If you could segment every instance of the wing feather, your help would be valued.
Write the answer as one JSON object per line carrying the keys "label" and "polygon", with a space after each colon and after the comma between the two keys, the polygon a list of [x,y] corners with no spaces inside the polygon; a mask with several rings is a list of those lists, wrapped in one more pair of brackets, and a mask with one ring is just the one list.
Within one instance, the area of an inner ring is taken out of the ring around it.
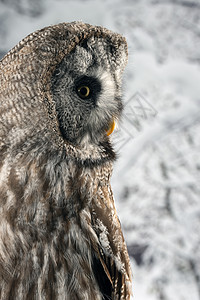
{"label": "wing feather", "polygon": [[99,248],[96,252],[96,255],[102,267],[101,270],[101,278],[98,276],[97,280],[101,288],[100,280],[102,280],[102,276],[107,276],[108,282],[106,283],[111,285],[110,291],[110,295],[104,294],[108,289],[104,286],[101,291],[104,296],[104,299],[110,299],[129,300],[132,293],[131,290],[131,274],[130,263],[127,248],[124,239],[119,220],[117,216],[112,193],[110,186],[103,186],[97,195],[95,200],[93,204],[93,216],[92,220],[94,228],[99,240]]}

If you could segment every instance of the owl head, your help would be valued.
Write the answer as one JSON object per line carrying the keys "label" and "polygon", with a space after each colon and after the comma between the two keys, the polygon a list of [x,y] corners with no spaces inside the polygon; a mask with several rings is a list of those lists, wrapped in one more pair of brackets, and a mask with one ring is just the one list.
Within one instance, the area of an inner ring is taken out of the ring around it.
{"label": "owl head", "polygon": [[122,110],[121,91],[121,75],[127,59],[125,44],[118,41],[113,42],[110,36],[105,38],[93,36],[79,43],[56,67],[51,79],[51,88],[53,100],[54,101],[59,124],[60,131],[64,139],[75,144],[99,143],[99,141],[104,140],[113,124],[120,116]]}
{"label": "owl head", "polygon": [[0,101],[3,108],[9,107],[9,112],[4,117],[4,135],[1,135],[2,140],[9,139],[12,143],[26,140],[26,143],[33,144],[39,135],[44,145],[47,140],[53,145],[69,144],[80,148],[89,145],[98,145],[109,141],[108,132],[116,120],[120,117],[122,109],[121,92],[121,76],[127,61],[127,45],[125,39],[120,35],[98,26],[93,26],[79,22],[64,23],[48,27],[31,34],[23,40],[6,55],[0,65],[1,94]]}

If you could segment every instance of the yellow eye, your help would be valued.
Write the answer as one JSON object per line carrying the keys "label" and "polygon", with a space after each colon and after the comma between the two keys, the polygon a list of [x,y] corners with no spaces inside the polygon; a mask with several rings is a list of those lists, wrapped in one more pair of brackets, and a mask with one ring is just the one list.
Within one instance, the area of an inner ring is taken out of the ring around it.
{"label": "yellow eye", "polygon": [[83,86],[85,85],[78,87],[77,91],[79,96],[82,98],[87,98],[90,94],[90,88],[87,86]]}

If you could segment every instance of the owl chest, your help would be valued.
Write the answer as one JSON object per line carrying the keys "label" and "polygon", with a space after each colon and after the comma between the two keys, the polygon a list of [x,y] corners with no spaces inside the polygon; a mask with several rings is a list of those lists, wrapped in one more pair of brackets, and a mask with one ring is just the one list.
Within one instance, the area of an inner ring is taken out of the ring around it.
{"label": "owl chest", "polygon": [[68,168],[68,174],[65,176],[60,176],[59,180],[54,187],[53,195],[52,200],[50,200],[55,208],[55,212],[61,213],[65,215],[67,219],[75,218],[74,219],[79,218],[79,214],[85,209],[91,209],[91,204],[93,200],[98,192],[99,186],[101,184],[101,180],[98,175],[98,173],[93,170],[89,170],[82,168],[75,168],[72,164],[71,168]]}
{"label": "owl chest", "polygon": [[85,232],[86,229],[82,228],[82,225],[78,224],[76,219],[72,218],[69,222],[58,222],[58,228],[49,234],[48,239],[41,239],[31,245],[31,247],[22,253],[18,252],[17,265],[13,266],[13,277],[5,283],[2,280],[1,283],[3,288],[2,293],[0,288],[0,296],[5,296],[5,299],[9,299],[10,295],[14,295],[14,299],[21,299],[25,300],[29,299],[42,300],[77,300],[94,299],[101,300],[101,295],[93,271],[92,261],[93,257],[91,243],[90,239]]}
{"label": "owl chest", "polygon": [[[63,166],[59,166],[59,170],[49,168],[50,172],[43,177],[33,167],[30,171],[28,184],[25,187],[23,192],[17,194],[14,188],[12,196],[20,197],[18,200],[18,206],[14,214],[15,227],[10,223],[11,228],[15,228],[15,239],[18,243],[13,243],[13,247],[8,261],[0,262],[0,267],[6,270],[10,268],[14,276],[7,275],[10,279],[9,287],[6,283],[4,293],[7,298],[10,292],[17,299],[63,299],[101,299],[99,288],[94,275],[93,264],[94,250],[98,244],[98,238],[93,228],[92,221],[92,204],[98,192],[100,183],[102,183],[96,170],[90,171],[78,168],[72,170]],[[17,173],[13,173],[12,184],[13,188],[17,185],[19,190],[23,176],[13,176]],[[8,235],[12,237],[14,232],[9,231]],[[39,176],[45,179],[39,181]]]}

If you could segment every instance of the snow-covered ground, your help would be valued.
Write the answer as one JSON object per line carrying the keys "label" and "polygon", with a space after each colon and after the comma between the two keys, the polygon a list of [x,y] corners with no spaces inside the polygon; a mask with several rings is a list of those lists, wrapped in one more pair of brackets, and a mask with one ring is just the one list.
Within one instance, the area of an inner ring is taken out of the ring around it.
{"label": "snow-covered ground", "polygon": [[124,78],[124,99],[125,107],[123,120],[119,129],[114,132],[112,137],[119,155],[119,159],[115,165],[112,182],[118,211],[122,224],[132,260],[133,272],[133,289],[134,299],[141,300],[200,300],[200,169],[200,23],[200,1],[194,0],[136,0],[69,1],[59,0],[17,0],[0,1],[0,55],[6,52],[25,36],[35,30],[54,23],[78,20],[107,27],[126,36],[129,46],[129,61]]}

